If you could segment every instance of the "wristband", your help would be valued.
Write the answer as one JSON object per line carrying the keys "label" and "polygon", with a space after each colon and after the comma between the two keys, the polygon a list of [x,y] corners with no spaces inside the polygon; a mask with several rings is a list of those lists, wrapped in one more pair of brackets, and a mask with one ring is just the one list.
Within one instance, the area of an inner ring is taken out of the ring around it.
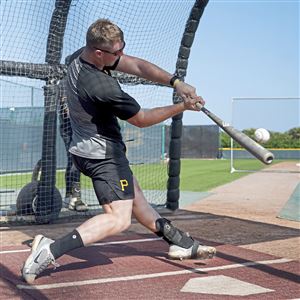
{"label": "wristband", "polygon": [[176,83],[175,85],[175,82],[180,80],[179,79],[175,74],[170,80],[170,85],[173,87],[175,87]]}
{"label": "wristband", "polygon": [[173,88],[176,88],[176,86],[180,81],[181,80],[177,79],[174,81]]}

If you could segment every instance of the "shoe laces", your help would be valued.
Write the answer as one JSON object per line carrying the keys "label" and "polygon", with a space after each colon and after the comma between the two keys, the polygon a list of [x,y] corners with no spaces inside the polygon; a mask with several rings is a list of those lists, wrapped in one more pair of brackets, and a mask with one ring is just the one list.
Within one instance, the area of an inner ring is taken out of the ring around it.
{"label": "shoe laces", "polygon": [[39,274],[43,271],[51,264],[54,266],[54,271],[58,266],[59,268],[59,264],[55,262],[55,260],[49,256],[48,256],[46,260],[40,265],[39,266],[37,270],[37,274]]}

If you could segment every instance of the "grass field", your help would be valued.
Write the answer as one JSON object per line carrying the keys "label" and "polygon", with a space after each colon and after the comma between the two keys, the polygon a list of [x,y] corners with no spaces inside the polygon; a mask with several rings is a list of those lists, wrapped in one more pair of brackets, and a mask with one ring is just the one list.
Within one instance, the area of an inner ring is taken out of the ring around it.
{"label": "grass field", "polygon": [[[185,191],[192,191],[199,192],[208,191],[216,187],[235,180],[250,173],[230,173],[230,160],[182,160],[181,165],[181,179],[180,190]],[[244,159],[246,160],[238,160],[239,166],[249,170],[257,170],[261,169],[265,167],[263,164],[256,160]]]}
{"label": "grass field", "polygon": [[[220,185],[230,182],[248,174],[249,173],[236,173],[230,174],[230,160],[210,160],[188,159],[183,159],[181,162],[180,189],[183,191],[196,191],[194,192],[208,191]],[[161,164],[149,165],[132,166],[132,170],[138,179],[142,188],[145,189],[157,189],[151,180],[146,179],[141,175],[144,171],[151,175],[152,178],[161,178],[161,182],[166,182],[167,178],[166,170],[162,170]],[[31,173],[26,174],[4,175],[0,176],[0,188],[5,190],[14,189],[19,189],[31,181]],[[246,160],[237,160],[238,164],[245,169],[254,170],[258,170],[265,167],[263,164],[256,160],[244,159]],[[56,185],[59,189],[64,187],[64,171],[57,171]],[[86,188],[93,188],[89,178],[82,176],[82,185]],[[142,169],[147,168],[146,171]]]}

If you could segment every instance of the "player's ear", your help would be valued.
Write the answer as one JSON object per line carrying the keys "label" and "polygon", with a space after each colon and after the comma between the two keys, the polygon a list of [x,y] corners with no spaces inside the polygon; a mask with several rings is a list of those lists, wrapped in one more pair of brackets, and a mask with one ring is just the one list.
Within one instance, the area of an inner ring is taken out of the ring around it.
{"label": "player's ear", "polygon": [[101,50],[99,50],[95,49],[95,53],[98,58],[102,57],[102,53],[103,54]]}

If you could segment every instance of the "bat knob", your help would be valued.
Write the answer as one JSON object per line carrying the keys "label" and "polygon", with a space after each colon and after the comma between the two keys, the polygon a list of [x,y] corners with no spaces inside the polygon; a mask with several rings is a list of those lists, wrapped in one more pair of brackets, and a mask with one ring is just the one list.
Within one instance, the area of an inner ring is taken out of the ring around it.
{"label": "bat knob", "polygon": [[204,105],[201,105],[198,101],[195,105],[200,111],[201,109],[203,106]]}

